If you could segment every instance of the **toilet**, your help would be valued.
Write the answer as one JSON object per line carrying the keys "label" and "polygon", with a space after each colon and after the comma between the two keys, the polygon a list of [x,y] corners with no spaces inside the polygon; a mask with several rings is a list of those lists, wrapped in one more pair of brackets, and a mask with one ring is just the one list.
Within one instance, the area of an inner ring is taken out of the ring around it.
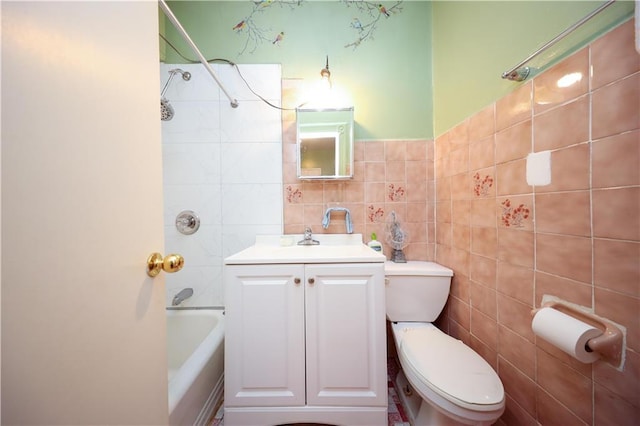
{"label": "toilet", "polygon": [[501,416],[505,408],[504,388],[496,372],[482,357],[462,342],[444,333],[432,324],[443,310],[448,297],[453,270],[432,262],[412,261],[397,263],[387,261],[385,265],[386,310],[387,318],[390,322],[401,368],[396,379],[396,383],[400,398],[413,426],[466,425],[492,425]]}

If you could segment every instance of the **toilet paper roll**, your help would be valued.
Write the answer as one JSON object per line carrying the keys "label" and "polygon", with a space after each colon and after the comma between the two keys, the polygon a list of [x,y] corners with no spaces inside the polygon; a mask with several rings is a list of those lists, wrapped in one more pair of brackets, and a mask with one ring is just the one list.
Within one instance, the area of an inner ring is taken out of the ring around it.
{"label": "toilet paper roll", "polygon": [[599,354],[594,352],[589,352],[586,347],[588,340],[603,334],[601,330],[552,308],[546,307],[539,310],[535,315],[533,319],[532,326],[533,332],[537,335],[583,363],[593,363],[599,358]]}

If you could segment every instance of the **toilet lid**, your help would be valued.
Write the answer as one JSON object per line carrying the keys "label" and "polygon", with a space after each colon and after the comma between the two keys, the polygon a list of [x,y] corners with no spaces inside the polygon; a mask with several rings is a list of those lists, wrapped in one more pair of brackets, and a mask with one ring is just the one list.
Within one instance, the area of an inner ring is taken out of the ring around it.
{"label": "toilet lid", "polygon": [[504,397],[504,389],[498,376],[492,368],[483,358],[462,342],[447,335],[436,328],[418,328],[407,330],[404,334],[401,345],[401,349],[407,361],[411,363],[415,370],[429,386],[443,396],[454,401],[459,400],[469,404],[487,405],[500,403]]}

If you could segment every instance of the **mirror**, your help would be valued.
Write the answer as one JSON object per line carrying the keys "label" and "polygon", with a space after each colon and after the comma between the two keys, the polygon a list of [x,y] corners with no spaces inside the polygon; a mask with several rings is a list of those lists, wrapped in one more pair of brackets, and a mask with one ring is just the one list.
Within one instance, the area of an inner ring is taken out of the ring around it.
{"label": "mirror", "polygon": [[348,179],[353,177],[353,107],[336,109],[297,109],[297,174],[299,179]]}

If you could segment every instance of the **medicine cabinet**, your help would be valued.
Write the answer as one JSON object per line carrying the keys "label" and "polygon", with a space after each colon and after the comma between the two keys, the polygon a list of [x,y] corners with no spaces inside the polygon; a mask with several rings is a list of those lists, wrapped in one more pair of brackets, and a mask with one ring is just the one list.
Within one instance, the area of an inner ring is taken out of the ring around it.
{"label": "medicine cabinet", "polygon": [[300,108],[296,109],[297,133],[297,175],[299,179],[349,179],[353,177],[353,132],[354,128],[353,117],[354,107],[347,108],[325,109],[308,109]]}

